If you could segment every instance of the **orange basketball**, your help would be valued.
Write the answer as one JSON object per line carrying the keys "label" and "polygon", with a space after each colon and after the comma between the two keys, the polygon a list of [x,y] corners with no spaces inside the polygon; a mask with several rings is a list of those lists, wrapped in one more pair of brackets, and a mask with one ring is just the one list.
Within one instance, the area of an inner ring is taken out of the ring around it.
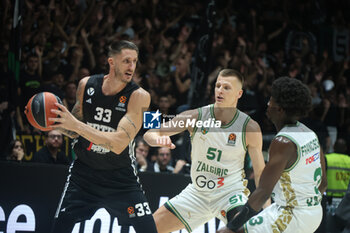
{"label": "orange basketball", "polygon": [[28,102],[25,108],[25,113],[28,120],[32,126],[40,130],[45,131],[49,131],[53,129],[49,126],[55,123],[50,121],[49,122],[48,118],[55,118],[57,115],[51,112],[51,109],[58,109],[58,107],[54,104],[57,103],[63,104],[62,103],[59,97],[58,97],[52,93],[48,92],[40,92],[42,93],[35,94]]}

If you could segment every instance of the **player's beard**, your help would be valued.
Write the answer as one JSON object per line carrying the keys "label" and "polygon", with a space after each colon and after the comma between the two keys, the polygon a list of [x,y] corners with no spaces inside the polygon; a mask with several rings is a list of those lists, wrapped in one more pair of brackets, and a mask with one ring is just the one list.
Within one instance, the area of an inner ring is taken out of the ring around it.
{"label": "player's beard", "polygon": [[131,80],[124,79],[124,73],[122,73],[116,66],[114,71],[115,73],[116,78],[117,77],[120,77],[120,81],[121,81],[127,84],[128,83],[132,80],[130,79]]}

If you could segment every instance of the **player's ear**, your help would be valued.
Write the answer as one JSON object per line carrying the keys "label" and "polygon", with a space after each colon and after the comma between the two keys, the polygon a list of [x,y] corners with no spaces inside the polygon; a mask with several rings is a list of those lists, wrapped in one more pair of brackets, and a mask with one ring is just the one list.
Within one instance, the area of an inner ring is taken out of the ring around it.
{"label": "player's ear", "polygon": [[285,110],[281,107],[278,105],[277,104],[277,108],[278,112],[283,113],[285,113]]}
{"label": "player's ear", "polygon": [[109,56],[108,60],[107,60],[110,66],[114,66],[114,60],[110,57]]}
{"label": "player's ear", "polygon": [[238,93],[237,97],[239,98],[237,99],[241,98],[242,94],[243,96],[243,90],[241,89]]}

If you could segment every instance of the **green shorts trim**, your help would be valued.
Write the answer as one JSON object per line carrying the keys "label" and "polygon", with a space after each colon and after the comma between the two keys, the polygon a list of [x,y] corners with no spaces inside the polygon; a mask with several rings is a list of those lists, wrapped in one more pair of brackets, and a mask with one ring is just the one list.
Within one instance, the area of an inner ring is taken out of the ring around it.
{"label": "green shorts trim", "polygon": [[164,204],[165,208],[166,208],[171,212],[183,223],[185,227],[188,232],[192,232],[192,230],[188,223],[187,223],[181,215],[172,204],[168,201]]}
{"label": "green shorts trim", "polygon": [[244,233],[248,233],[247,224],[244,224],[243,227]]}

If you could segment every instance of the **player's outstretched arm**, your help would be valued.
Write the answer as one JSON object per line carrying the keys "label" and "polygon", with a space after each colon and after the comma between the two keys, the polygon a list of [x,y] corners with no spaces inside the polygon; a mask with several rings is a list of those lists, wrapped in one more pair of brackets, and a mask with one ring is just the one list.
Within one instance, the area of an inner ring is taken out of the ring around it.
{"label": "player's outstretched arm", "polygon": [[145,141],[151,146],[156,147],[168,147],[174,150],[175,146],[170,139],[170,136],[175,135],[182,132],[187,129],[191,134],[193,130],[190,124],[185,124],[189,121],[196,120],[198,116],[198,112],[197,108],[192,110],[184,111],[169,121],[162,124],[160,129],[151,129],[146,132],[144,136]]}
{"label": "player's outstretched arm", "polygon": [[262,139],[262,135],[260,127],[257,122],[253,121],[255,120],[250,119],[247,125],[246,130],[246,143],[248,151],[249,154],[252,162],[252,164],[254,171],[254,178],[256,186],[257,187],[258,186],[260,177],[263,170],[265,166],[265,164],[262,152],[262,147],[263,143]]}
{"label": "player's outstretched arm", "polygon": [[[247,125],[246,130],[246,143],[249,155],[251,159],[254,172],[254,178],[256,187],[258,187],[261,174],[265,166],[265,163],[262,152],[262,147],[263,143],[261,130],[259,124],[255,121],[251,119],[250,120]],[[264,206],[264,208],[268,207],[271,203],[270,199],[268,199]]]}
{"label": "player's outstretched arm", "polygon": [[52,110],[53,112],[58,114],[60,118],[52,118],[51,120],[60,123],[53,127],[60,127],[68,130],[73,131],[95,144],[103,147],[112,151],[117,154],[119,154],[127,147],[130,142],[136,135],[142,125],[142,121],[143,111],[149,107],[150,101],[150,94],[141,88],[139,89],[133,92],[131,96],[128,104],[128,108],[127,112],[122,119],[121,119],[115,132],[102,132],[80,121],[76,118],[62,105],[57,104],[61,110]]}

